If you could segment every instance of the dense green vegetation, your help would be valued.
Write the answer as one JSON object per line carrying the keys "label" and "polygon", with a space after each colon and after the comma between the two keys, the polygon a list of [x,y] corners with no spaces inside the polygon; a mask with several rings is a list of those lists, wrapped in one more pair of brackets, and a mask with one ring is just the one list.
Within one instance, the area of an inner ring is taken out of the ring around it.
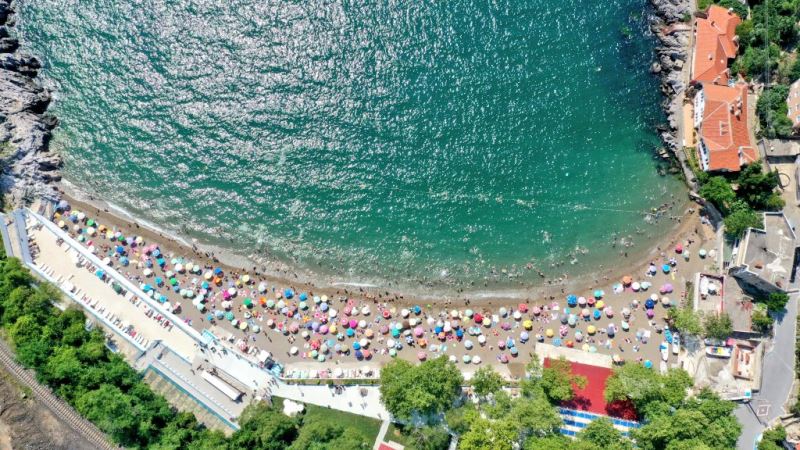
{"label": "dense green vegetation", "polygon": [[704,390],[695,396],[687,396],[687,389],[692,386],[692,379],[681,369],[671,369],[664,375],[636,364],[626,364],[615,369],[612,377],[608,380],[605,395],[607,400],[629,400],[635,405],[637,410],[643,417],[644,425],[632,433],[638,448],[645,450],[688,449],[705,449],[720,450],[734,448],[742,428],[733,415],[735,404],[721,399],[709,390]]}
{"label": "dense green vegetation", "polygon": [[[727,8],[731,8],[745,20],[736,29],[739,40],[739,53],[731,68],[734,74],[741,74],[750,80],[765,82],[769,80],[769,88],[764,91],[757,102],[757,113],[761,127],[760,134],[767,137],[780,137],[792,134],[792,123],[787,114],[787,105],[788,85],[800,77],[800,61],[796,57],[798,30],[796,24],[800,19],[800,0],[785,0],[765,2],[758,0],[748,1],[751,7],[749,15],[745,4],[736,0],[717,0],[712,3],[717,3]],[[704,9],[711,4],[712,0],[699,0],[698,5],[699,9]]]}
{"label": "dense green vegetation", "polygon": [[290,418],[264,404],[250,405],[240,419],[241,429],[227,439],[221,432],[205,429],[191,413],[175,411],[162,396],[155,394],[136,371],[119,356],[107,350],[104,335],[98,330],[86,331],[86,318],[80,310],[71,307],[62,312],[50,303],[60,297],[60,291],[45,282],[37,285],[27,269],[16,259],[0,259],[0,325],[15,350],[20,363],[35,370],[38,378],[111,437],[114,442],[129,448],[202,449],[370,449],[377,433],[377,422],[368,423],[372,431],[365,431],[366,419],[360,421],[361,426],[354,426],[355,421],[346,419],[352,415],[337,412],[335,420],[325,416],[323,408],[309,407],[305,415]]}
{"label": "dense green vegetation", "polygon": [[733,332],[733,325],[729,315],[723,312],[719,314],[711,314],[706,317],[704,322],[705,336],[714,339],[724,340],[731,336]]}
{"label": "dense green vegetation", "polygon": [[721,176],[710,177],[706,174],[701,172],[697,174],[698,181],[700,185],[699,194],[718,208],[724,217],[725,229],[727,234],[732,237],[739,237],[750,227],[759,228],[763,226],[761,217],[756,211],[777,211],[783,208],[784,202],[779,193],[775,190],[779,185],[779,177],[777,171],[765,172],[760,163],[753,163],[743,168],[736,177],[731,179]]}
{"label": "dense green vegetation", "polygon": [[758,450],[781,450],[785,448],[783,444],[787,436],[785,429],[781,425],[767,430],[763,433],[762,438],[757,447]]}
{"label": "dense green vegetation", "polygon": [[[684,370],[670,370],[664,375],[638,364],[627,364],[616,368],[605,389],[606,401],[634,405],[645,421],[643,427],[632,434],[637,443],[619,433],[608,420],[596,420],[573,440],[558,434],[562,421],[556,409],[563,399],[573,398],[574,392],[564,393],[565,389],[572,391],[573,386],[594,382],[570,373],[568,362],[554,361],[545,369],[534,359],[526,368],[526,375],[519,383],[520,397],[513,398],[501,387],[500,378],[491,367],[481,368],[471,381],[476,394],[475,402],[459,396],[447,399],[443,421],[440,415],[428,415],[425,422],[410,422],[398,427],[403,433],[389,435],[416,449],[437,450],[445,448],[444,439],[436,440],[436,430],[446,430],[459,436],[459,450],[509,450],[519,448],[526,450],[626,450],[637,448],[648,450],[686,449],[690,448],[720,450],[734,447],[741,428],[732,414],[735,405],[705,390],[694,396],[687,395],[693,381]],[[397,371],[400,375],[388,374],[387,382],[400,386],[409,369],[403,365],[392,365],[383,370]],[[419,373],[427,373],[437,367],[440,372],[451,364],[442,359],[422,363]],[[451,392],[449,382],[442,387],[426,386],[428,392]],[[411,401],[402,397],[386,404],[406,403]],[[414,417],[423,417],[416,411],[411,412]],[[405,415],[408,409],[404,406],[399,409]],[[401,390],[392,388],[396,396]]]}

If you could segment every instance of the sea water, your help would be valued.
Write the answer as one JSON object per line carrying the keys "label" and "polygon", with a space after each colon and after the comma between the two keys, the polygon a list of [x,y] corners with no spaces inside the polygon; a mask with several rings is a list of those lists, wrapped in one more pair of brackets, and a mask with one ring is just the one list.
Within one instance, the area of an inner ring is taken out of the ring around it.
{"label": "sea water", "polygon": [[50,110],[61,120],[51,145],[66,157],[65,177],[75,185],[161,227],[195,239],[341,281],[382,285],[393,281],[405,286],[516,286],[566,274],[577,274],[617,264],[622,251],[639,251],[673,224],[644,214],[666,203],[683,204],[685,196],[680,180],[657,174],[655,126],[662,120],[658,80],[648,73],[655,43],[646,26],[646,0],[536,0],[416,2],[112,0],[30,0],[19,4],[19,31],[26,49],[43,60],[43,77],[57,98]]}

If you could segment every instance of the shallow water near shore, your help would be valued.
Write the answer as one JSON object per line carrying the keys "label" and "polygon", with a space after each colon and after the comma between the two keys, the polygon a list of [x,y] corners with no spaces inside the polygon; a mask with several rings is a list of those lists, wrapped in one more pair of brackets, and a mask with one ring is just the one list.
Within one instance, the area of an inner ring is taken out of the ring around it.
{"label": "shallow water near shore", "polygon": [[652,149],[660,144],[653,128],[660,121],[658,81],[647,72],[654,43],[646,34],[645,0],[546,0],[485,3],[461,1],[409,6],[368,6],[338,3],[151,1],[125,2],[30,0],[19,5],[19,29],[29,50],[44,60],[43,78],[56,93],[52,109],[61,121],[52,145],[66,156],[65,176],[78,187],[164,229],[251,256],[351,284],[457,286],[484,285],[501,288],[541,282],[540,272],[549,277],[579,274],[614,265],[625,251],[633,255],[669,229],[673,221],[644,215],[667,202],[677,205],[662,215],[681,214],[686,192],[679,179],[658,176]]}

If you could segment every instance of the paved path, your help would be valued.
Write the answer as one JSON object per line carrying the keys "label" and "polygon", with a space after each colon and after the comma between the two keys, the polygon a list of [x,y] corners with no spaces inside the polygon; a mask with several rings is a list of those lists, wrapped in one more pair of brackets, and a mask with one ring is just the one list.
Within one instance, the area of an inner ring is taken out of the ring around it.
{"label": "paved path", "polygon": [[21,366],[16,362],[14,354],[8,347],[5,342],[0,341],[0,364],[35,393],[36,397],[58,418],[68,425],[89,442],[99,449],[110,450],[116,448],[108,442],[108,437],[93,424],[84,418],[69,405],[57,397],[46,387],[38,383],[31,372]]}
{"label": "paved path", "polygon": [[387,419],[382,422],[382,423],[375,441],[373,448],[373,450],[378,450],[380,444],[384,442],[386,433],[391,422]]}
{"label": "paved path", "polygon": [[795,354],[794,356],[798,294],[793,294],[787,304],[787,310],[782,319],[777,322],[775,328],[775,335],[771,350],[765,355],[763,365],[763,377],[761,391],[755,394],[749,404],[740,404],[735,413],[743,428],[736,447],[742,450],[750,450],[754,448],[755,439],[763,432],[769,422],[786,413],[783,407],[790,395],[794,377]]}

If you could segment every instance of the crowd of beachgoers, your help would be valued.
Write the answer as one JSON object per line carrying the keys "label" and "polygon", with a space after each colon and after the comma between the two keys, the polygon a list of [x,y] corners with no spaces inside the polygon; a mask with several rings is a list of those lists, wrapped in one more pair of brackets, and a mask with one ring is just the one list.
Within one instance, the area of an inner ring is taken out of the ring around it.
{"label": "crowd of beachgoers", "polygon": [[[141,236],[123,234],[121,230],[73,209],[62,201],[51,219],[105,263],[126,276],[146,293],[185,322],[199,330],[207,329],[245,352],[252,348],[267,349],[286,366],[287,376],[302,376],[307,370],[336,372],[338,363],[379,363],[395,357],[411,360],[422,360],[443,355],[460,364],[473,365],[484,363],[505,364],[530,359],[536,342],[612,356],[615,362],[630,360],[652,365],[672,357],[663,347],[679,339],[664,328],[666,311],[678,303],[685,287],[676,277],[679,267],[690,259],[690,247],[698,245],[690,240],[663,252],[638,276],[625,276],[603,289],[582,293],[564,293],[563,297],[490,308],[477,302],[455,308],[453,304],[402,304],[375,298],[361,298],[329,292],[304,292],[292,286],[278,286],[244,272],[216,266],[212,261],[164,253],[157,242],[148,242]],[[700,249],[697,257],[705,257],[704,250]]]}

